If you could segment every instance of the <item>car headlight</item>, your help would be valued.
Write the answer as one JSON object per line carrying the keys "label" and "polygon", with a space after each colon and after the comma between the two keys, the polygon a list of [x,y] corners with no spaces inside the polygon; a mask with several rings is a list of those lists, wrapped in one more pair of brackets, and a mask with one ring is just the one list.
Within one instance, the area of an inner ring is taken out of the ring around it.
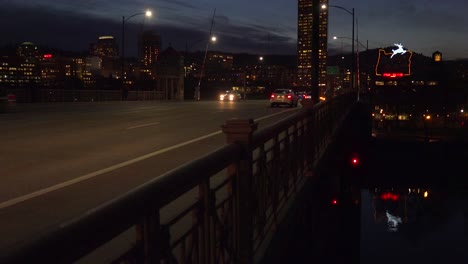
{"label": "car headlight", "polygon": [[231,102],[234,98],[234,95],[230,94],[232,95],[229,95],[229,100],[231,100]]}
{"label": "car headlight", "polygon": [[219,98],[220,100],[224,100],[224,95],[220,95]]}

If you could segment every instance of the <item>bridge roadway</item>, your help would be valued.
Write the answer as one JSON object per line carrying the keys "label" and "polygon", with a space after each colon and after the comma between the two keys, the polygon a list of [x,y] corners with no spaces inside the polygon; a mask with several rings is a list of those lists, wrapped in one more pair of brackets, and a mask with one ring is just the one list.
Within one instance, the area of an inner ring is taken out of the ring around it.
{"label": "bridge roadway", "polygon": [[[443,134],[431,133],[429,138],[423,131],[373,129],[371,136],[364,138],[349,127],[340,133],[337,141],[327,154],[318,172],[320,176],[313,188],[308,191],[306,201],[307,214],[298,221],[290,223],[284,227],[290,234],[283,236],[271,254],[261,262],[267,264],[286,263],[358,263],[362,264],[381,263],[468,263],[468,182],[467,178],[468,144],[468,130],[442,130]],[[361,118],[355,115],[349,123],[360,125]],[[358,160],[358,166],[352,165],[352,160],[355,156]]]}
{"label": "bridge roadway", "polygon": [[123,193],[144,182],[184,163],[209,152],[225,144],[225,138],[219,128],[227,120],[233,118],[252,118],[259,122],[260,127],[270,124],[299,110],[301,108],[270,108],[267,100],[228,102],[209,101],[201,102],[111,102],[67,103],[19,105],[15,112],[0,115],[0,132],[2,136],[0,151],[0,232],[0,249],[33,235],[47,228],[77,216],[98,205]]}

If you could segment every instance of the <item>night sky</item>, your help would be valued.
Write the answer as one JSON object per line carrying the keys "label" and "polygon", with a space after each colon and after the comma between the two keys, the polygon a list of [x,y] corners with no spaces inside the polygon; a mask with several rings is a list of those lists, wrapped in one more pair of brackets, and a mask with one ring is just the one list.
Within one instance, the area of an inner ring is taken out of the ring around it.
{"label": "night sky", "polygon": [[[296,54],[297,24],[297,0],[100,0],[0,0],[0,23],[2,27],[2,35],[0,45],[21,43],[25,41],[30,41],[36,44],[73,51],[84,51],[102,35],[115,35],[120,47],[122,18],[150,9],[153,11],[153,18],[146,18],[142,15],[136,16],[126,22],[126,54],[136,55],[137,34],[143,30],[150,29],[155,30],[161,35],[164,48],[170,45],[183,52],[188,46],[190,51],[204,50],[203,40],[207,38],[213,13],[216,8],[213,32],[220,41],[209,49],[235,53],[242,52],[257,54]],[[334,0],[329,3],[349,9],[355,8],[359,41],[365,45],[369,42],[369,48],[387,47],[400,42],[408,49],[429,56],[435,51],[443,52],[444,59],[468,58],[468,5],[467,0],[448,0],[444,1],[426,0]],[[332,40],[332,36],[351,37],[351,15],[337,8],[330,8],[329,25],[329,53],[350,50],[351,41],[346,39]]]}

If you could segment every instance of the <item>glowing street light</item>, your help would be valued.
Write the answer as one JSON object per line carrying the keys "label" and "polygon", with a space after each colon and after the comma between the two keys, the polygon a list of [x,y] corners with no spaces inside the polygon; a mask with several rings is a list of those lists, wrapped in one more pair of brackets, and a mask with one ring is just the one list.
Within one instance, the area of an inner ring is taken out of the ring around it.
{"label": "glowing street light", "polygon": [[[199,79],[197,87],[195,87],[194,99],[197,101],[201,100],[200,99],[200,88],[202,79],[204,72],[206,61],[206,60],[209,44],[211,42],[207,41],[205,49],[205,52]],[[218,39],[216,37],[212,35],[212,31],[214,23],[215,14],[216,12],[216,8],[215,8],[213,13],[213,17],[212,17],[209,35],[212,42],[214,42]]]}
{"label": "glowing street light", "polygon": [[[144,11],[146,12],[139,12],[127,17],[123,16],[122,17],[122,37],[121,64],[121,75],[122,83],[121,92],[122,92],[123,92],[125,81],[125,68],[124,70],[125,62],[124,64],[125,58],[125,22],[134,17],[140,15],[144,15],[147,17],[152,17],[152,11],[148,10]],[[126,95],[122,93],[121,93],[122,98],[122,99],[126,99]]]}
{"label": "glowing street light", "polygon": [[[354,35],[355,31],[354,29],[355,21],[355,15],[354,8],[351,9],[351,11],[343,7],[334,5],[328,5],[323,4],[321,7],[322,9],[326,9],[328,7],[332,7],[340,9],[352,15],[352,54],[351,80],[351,89],[354,90],[354,79],[355,69],[354,60],[355,62],[354,56],[355,58],[354,49],[355,51],[354,45],[355,39]],[[359,99],[359,90],[358,92],[358,101]]]}
{"label": "glowing street light", "polygon": [[[343,36],[333,36],[334,41],[335,40],[340,39],[347,39],[352,40],[352,38]],[[354,40],[357,44],[361,45],[363,48],[368,49],[368,46],[363,44],[359,41],[358,40]]]}
{"label": "glowing street light", "polygon": [[[185,50],[185,60],[186,58],[185,65],[185,69],[190,65],[186,62],[190,61],[188,59],[188,55],[191,51],[193,47],[205,40],[205,38],[201,39],[200,39],[194,42],[189,46],[186,43]],[[210,39],[211,43],[216,43],[217,39],[217,37],[213,35]],[[187,76],[187,68],[185,74],[185,76]],[[194,91],[197,93],[197,90]]]}
{"label": "glowing street light", "polygon": [[[205,38],[201,38],[203,39],[200,39],[192,43],[188,46],[186,43],[186,53],[191,52],[192,48],[194,47],[200,43],[205,40]],[[212,35],[210,39],[210,42],[214,44],[215,43],[216,43],[218,39],[217,38],[216,36]]]}
{"label": "glowing street light", "polygon": [[[358,43],[357,55],[356,64],[358,68],[357,67],[357,71],[358,81],[357,79],[358,87],[358,100],[359,102],[360,90],[360,72],[359,53],[359,45],[363,47],[367,52],[368,48],[368,42],[367,40],[367,45],[362,44],[358,39],[355,39],[354,42],[356,42],[357,45]],[[341,40],[346,39],[353,41],[353,39],[353,38],[342,36],[333,36],[333,38],[334,40],[341,39]],[[343,53],[343,41],[341,41],[341,53]],[[354,61],[352,65],[356,65],[354,63]],[[356,23],[357,25],[357,20]]]}

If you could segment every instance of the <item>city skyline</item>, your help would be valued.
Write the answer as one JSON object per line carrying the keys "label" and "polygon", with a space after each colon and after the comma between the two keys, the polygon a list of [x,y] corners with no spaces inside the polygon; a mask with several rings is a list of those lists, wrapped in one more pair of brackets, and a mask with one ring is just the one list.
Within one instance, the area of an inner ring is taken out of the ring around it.
{"label": "city skyline", "polygon": [[[122,15],[127,17],[150,8],[153,12],[153,17],[136,16],[126,22],[126,55],[137,56],[137,34],[147,29],[155,30],[161,35],[164,49],[170,45],[179,50],[197,51],[204,49],[203,39],[208,37],[211,17],[216,8],[216,13],[213,34],[218,35],[218,43],[210,47],[213,50],[236,53],[296,55],[297,46],[297,1],[251,1],[243,0],[227,3],[214,0],[192,1],[187,0],[171,1],[166,0],[152,1],[143,0],[139,1],[122,0],[110,2],[100,0],[92,1],[61,1],[57,3],[50,0],[37,0],[32,3],[28,1],[1,1],[3,7],[0,12],[0,23],[7,25],[0,45],[15,44],[30,41],[38,45],[73,51],[87,50],[101,35],[113,35],[119,44],[121,37]],[[350,9],[354,8],[356,13],[356,35],[361,43],[369,44],[369,48],[387,47],[400,42],[408,49],[429,57],[434,51],[441,51],[445,59],[468,58],[468,52],[464,47],[468,40],[468,36],[464,34],[468,19],[463,14],[465,0],[456,0],[436,5],[427,0],[410,1],[393,1],[391,6],[385,6],[383,1],[354,1],[336,0],[328,3]],[[333,40],[332,36],[351,37],[351,17],[345,12],[333,7],[329,12],[329,53],[343,49],[350,50],[350,41],[343,40]]]}

